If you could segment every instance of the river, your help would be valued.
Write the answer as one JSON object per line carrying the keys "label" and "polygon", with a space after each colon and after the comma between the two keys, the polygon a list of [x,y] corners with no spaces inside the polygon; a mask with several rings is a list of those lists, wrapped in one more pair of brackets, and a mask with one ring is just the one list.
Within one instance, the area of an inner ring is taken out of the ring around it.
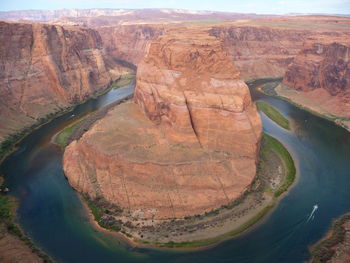
{"label": "river", "polygon": [[[195,262],[268,263],[278,262],[291,263],[303,262],[309,258],[308,247],[323,236],[330,227],[333,219],[350,210],[350,133],[328,121],[312,115],[282,100],[264,95],[254,89],[254,83],[251,88],[253,98],[268,102],[276,108],[292,122],[293,131],[286,131],[263,115],[263,130],[275,137],[285,145],[295,158],[298,174],[298,179],[288,193],[281,200],[275,209],[261,222],[245,233],[206,250],[186,252],[133,248],[121,243],[114,235],[96,229],[90,222],[77,194],[69,185],[63,174],[62,165],[62,151],[51,143],[51,137],[68,124],[92,111],[99,109],[118,99],[125,97],[133,92],[133,85],[114,90],[78,106],[75,110],[56,119],[33,132],[19,144],[19,149],[5,160],[0,168],[5,177],[5,185],[11,189],[11,194],[19,199],[18,222],[26,233],[30,236],[36,245],[58,262],[66,263],[127,262],[162,262],[191,263]],[[319,207],[308,221],[315,204]]]}

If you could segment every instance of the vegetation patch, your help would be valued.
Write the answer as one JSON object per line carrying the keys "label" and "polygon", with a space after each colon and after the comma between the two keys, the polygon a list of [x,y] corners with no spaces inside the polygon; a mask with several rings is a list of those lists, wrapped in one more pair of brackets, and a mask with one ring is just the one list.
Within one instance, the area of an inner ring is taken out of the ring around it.
{"label": "vegetation patch", "polygon": [[267,147],[263,147],[262,154],[264,155],[268,154],[265,149],[271,149],[276,152],[283,162],[284,163],[286,172],[285,171],[285,176],[283,184],[274,192],[274,197],[278,197],[290,187],[293,183],[295,179],[296,171],[296,170],[293,159],[285,147],[276,139],[269,135],[265,133],[264,132],[263,138],[263,142],[266,146]]}
{"label": "vegetation patch", "polygon": [[270,105],[262,101],[257,101],[256,104],[259,110],[266,114],[268,117],[280,126],[284,128],[285,129],[290,130],[290,127],[289,120],[286,119],[280,112]]}
{"label": "vegetation patch", "polygon": [[54,143],[64,148],[65,146],[66,148],[67,144],[69,138],[74,131],[77,127],[82,121],[82,120],[79,121],[67,127],[57,134],[54,139]]}
{"label": "vegetation patch", "polygon": [[120,215],[123,211],[124,210],[120,207],[112,204],[102,198],[98,198],[92,199],[87,196],[88,195],[83,195],[84,198],[93,215],[96,222],[102,227],[111,230],[119,232],[122,228],[122,221],[115,218],[116,215]]}
{"label": "vegetation patch", "polygon": [[135,79],[135,73],[131,73],[123,75],[118,80],[111,85],[112,88],[114,89],[130,85],[134,83]]}

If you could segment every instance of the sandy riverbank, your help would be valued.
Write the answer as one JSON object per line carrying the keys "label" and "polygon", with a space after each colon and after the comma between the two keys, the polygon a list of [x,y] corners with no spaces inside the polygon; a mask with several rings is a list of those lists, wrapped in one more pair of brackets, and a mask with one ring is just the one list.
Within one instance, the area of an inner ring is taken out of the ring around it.
{"label": "sandy riverbank", "polygon": [[[283,99],[288,101],[297,106],[312,113],[313,114],[332,121],[338,125],[350,131],[350,115],[343,116],[335,109],[331,106],[333,100],[329,94],[328,98],[325,94],[319,95],[315,93],[323,91],[315,91],[307,93],[298,91],[281,84],[280,84],[274,88],[275,95]],[[322,100],[314,99],[316,98],[322,98]]]}

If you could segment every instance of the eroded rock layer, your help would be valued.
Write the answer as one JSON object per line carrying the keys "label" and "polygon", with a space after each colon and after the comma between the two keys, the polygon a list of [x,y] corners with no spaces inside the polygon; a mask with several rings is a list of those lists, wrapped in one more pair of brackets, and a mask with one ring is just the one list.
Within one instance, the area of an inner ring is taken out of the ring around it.
{"label": "eroded rock layer", "polygon": [[130,62],[136,65],[143,59],[148,49],[151,42],[152,41],[165,32],[165,28],[163,26],[153,25],[123,25],[121,26],[110,26],[98,27],[96,28],[100,34],[103,40],[103,44],[107,52],[110,56]]}
{"label": "eroded rock layer", "polygon": [[266,27],[244,26],[217,26],[210,30],[211,34],[223,40],[225,45],[240,71],[243,79],[265,78],[272,77],[282,77],[287,67],[298,52],[306,38],[310,36],[310,32],[303,30],[297,30],[279,29]]}
{"label": "eroded rock layer", "polygon": [[0,142],[10,134],[16,133],[24,128],[32,125],[48,115],[85,99],[98,90],[107,87],[111,82],[119,77],[122,70],[115,62],[108,60],[103,56],[102,41],[98,33],[91,29],[84,29],[76,27],[66,27],[32,23],[12,23],[0,22],[0,120]]}
{"label": "eroded rock layer", "polygon": [[134,102],[124,104],[113,109],[77,141],[72,142],[66,149],[63,160],[65,173],[71,185],[79,191],[93,198],[102,197],[108,201],[129,210],[133,216],[144,218],[179,218],[207,212],[229,203],[239,197],[249,186],[255,177],[257,155],[261,134],[261,120],[251,99],[248,87],[239,77],[239,73],[224,49],[221,41],[202,31],[180,28],[161,36],[151,44],[146,58],[139,64]]}
{"label": "eroded rock layer", "polygon": [[287,71],[283,80],[283,84],[298,91],[299,96],[309,100],[314,104],[322,108],[326,115],[332,115],[340,117],[350,118],[350,41],[333,39],[333,41],[327,41],[311,42],[305,43],[303,48],[293,61],[293,63],[289,66]]}

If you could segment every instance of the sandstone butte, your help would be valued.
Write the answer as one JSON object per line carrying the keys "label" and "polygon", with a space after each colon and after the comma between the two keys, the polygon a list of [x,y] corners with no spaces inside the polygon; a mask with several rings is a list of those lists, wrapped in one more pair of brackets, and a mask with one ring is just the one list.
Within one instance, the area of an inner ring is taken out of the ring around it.
{"label": "sandstone butte", "polygon": [[125,103],[112,109],[78,140],[73,142],[66,148],[63,159],[64,171],[71,185],[77,190],[93,199],[101,197],[112,203],[127,209],[133,217],[162,219],[167,218],[180,218],[210,211],[235,200],[249,187],[255,177],[258,153],[262,130],[261,119],[252,100],[247,85],[240,79],[238,71],[225,50],[221,41],[205,32],[187,28],[179,28],[159,37],[150,45],[146,56],[138,67],[136,88],[133,102]]}
{"label": "sandstone butte", "polygon": [[308,42],[304,44],[303,48],[288,67],[282,84],[298,91],[298,94],[292,93],[288,93],[282,90],[280,95],[288,97],[297,103],[328,116],[337,119],[336,122],[338,122],[346,128],[350,129],[350,41],[343,39],[335,39],[331,40],[325,40],[314,42]]}
{"label": "sandstone butte", "polygon": [[0,22],[0,142],[4,140],[8,135],[16,133],[27,127],[31,126],[50,113],[54,113],[85,99],[97,91],[107,87],[113,81],[119,78],[123,70],[119,65],[104,56],[101,36],[94,30],[85,28],[71,27],[33,23],[14,23]]}

